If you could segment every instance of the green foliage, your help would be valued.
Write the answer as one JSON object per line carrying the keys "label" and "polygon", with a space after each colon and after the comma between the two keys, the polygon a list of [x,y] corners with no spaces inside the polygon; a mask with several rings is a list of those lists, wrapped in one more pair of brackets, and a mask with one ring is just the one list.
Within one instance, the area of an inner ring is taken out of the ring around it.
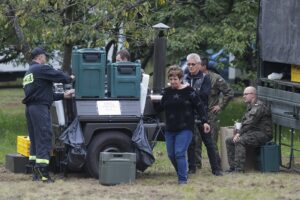
{"label": "green foliage", "polygon": [[256,22],[258,11],[258,0],[209,0],[203,1],[193,0],[185,1],[163,0],[147,1],[125,0],[53,0],[29,1],[5,0],[0,3],[0,54],[7,55],[7,47],[11,47],[9,53],[20,53],[22,44],[16,30],[16,22],[20,27],[20,31],[24,33],[26,42],[31,46],[42,45],[49,50],[57,49],[64,52],[64,67],[69,67],[70,61],[70,51],[75,44],[84,47],[96,47],[103,46],[112,41],[114,46],[118,46],[121,38],[121,42],[125,47],[129,48],[134,59],[148,60],[152,53],[153,40],[156,33],[151,26],[161,21],[171,27],[168,34],[168,53],[169,63],[178,63],[178,59],[184,57],[190,52],[205,54],[205,50],[209,48],[216,49],[224,48],[235,55],[237,61],[236,66],[254,70],[256,51],[254,47],[256,39]]}

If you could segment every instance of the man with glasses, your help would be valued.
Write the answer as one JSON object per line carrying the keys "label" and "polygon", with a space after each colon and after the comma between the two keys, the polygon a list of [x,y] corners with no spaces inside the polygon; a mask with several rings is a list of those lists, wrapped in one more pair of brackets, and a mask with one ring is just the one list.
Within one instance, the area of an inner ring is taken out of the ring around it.
{"label": "man with glasses", "polygon": [[246,147],[251,146],[256,147],[264,144],[272,139],[272,127],[271,112],[268,106],[267,106],[261,101],[257,99],[256,89],[251,86],[245,89],[243,94],[244,102],[248,104],[247,110],[241,122],[241,129],[234,129],[234,136],[230,138],[226,139],[227,152],[230,168],[227,172],[244,172],[244,168],[246,157]]}
{"label": "man with glasses", "polygon": [[[204,133],[198,123],[194,130],[193,138],[188,150],[189,173],[196,173],[196,167],[201,168],[202,166],[201,159],[202,159],[201,155],[202,151],[201,145],[202,147],[202,141],[203,141],[207,149],[209,159],[213,175],[219,176],[222,175],[220,171],[220,167],[218,166],[217,161],[215,150],[215,146],[212,137],[211,133]],[[196,90],[196,92],[199,96],[205,107],[206,112],[208,112],[208,100],[211,90],[211,83],[208,77],[200,71],[201,63],[201,59],[199,55],[195,53],[192,53],[187,56],[187,63],[189,72],[185,80]]]}

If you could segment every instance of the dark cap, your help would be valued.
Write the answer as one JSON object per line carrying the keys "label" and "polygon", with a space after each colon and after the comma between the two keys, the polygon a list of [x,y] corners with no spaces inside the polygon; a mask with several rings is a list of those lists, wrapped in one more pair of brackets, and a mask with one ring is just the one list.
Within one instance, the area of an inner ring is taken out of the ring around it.
{"label": "dark cap", "polygon": [[43,49],[39,47],[34,48],[31,52],[31,58],[33,59],[37,56],[43,54],[47,56],[48,56],[48,53]]}

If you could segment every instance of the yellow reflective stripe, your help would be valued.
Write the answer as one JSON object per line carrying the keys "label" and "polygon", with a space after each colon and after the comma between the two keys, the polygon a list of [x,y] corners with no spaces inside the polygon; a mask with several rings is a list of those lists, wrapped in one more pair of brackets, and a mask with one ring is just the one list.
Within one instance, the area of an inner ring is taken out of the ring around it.
{"label": "yellow reflective stripe", "polygon": [[29,158],[29,160],[36,160],[36,156],[34,156],[30,155]]}
{"label": "yellow reflective stripe", "polygon": [[23,87],[27,86],[26,85],[31,83],[34,82],[34,78],[32,73],[29,74],[28,73],[25,77],[24,75],[23,82]]}
{"label": "yellow reflective stripe", "polygon": [[39,164],[49,164],[49,160],[45,159],[36,159],[36,163]]}

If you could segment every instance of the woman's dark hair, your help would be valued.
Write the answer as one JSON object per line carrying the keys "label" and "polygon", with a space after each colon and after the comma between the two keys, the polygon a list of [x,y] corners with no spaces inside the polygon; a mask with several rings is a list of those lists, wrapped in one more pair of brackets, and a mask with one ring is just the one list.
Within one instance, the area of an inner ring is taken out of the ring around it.
{"label": "woman's dark hair", "polygon": [[183,77],[183,70],[177,65],[173,65],[169,67],[167,73],[168,78],[173,77],[171,76],[176,76],[180,79],[184,78]]}

